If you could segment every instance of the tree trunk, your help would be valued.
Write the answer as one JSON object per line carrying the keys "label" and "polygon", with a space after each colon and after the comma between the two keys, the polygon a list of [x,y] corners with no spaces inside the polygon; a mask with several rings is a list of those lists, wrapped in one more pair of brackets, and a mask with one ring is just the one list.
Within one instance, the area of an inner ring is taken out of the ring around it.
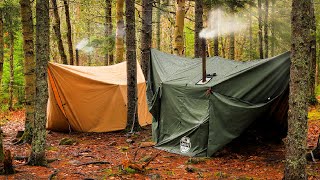
{"label": "tree trunk", "polygon": [[234,60],[235,58],[235,36],[234,32],[231,32],[229,37],[230,37],[229,52],[229,59]]}
{"label": "tree trunk", "polygon": [[69,5],[68,0],[63,0],[65,9],[66,20],[67,28],[67,33],[68,47],[69,53],[70,65],[74,65],[73,47],[72,40],[72,33],[70,17],[69,9]]}
{"label": "tree trunk", "polygon": [[201,43],[202,41],[200,39],[199,34],[203,27],[203,5],[202,0],[195,0],[195,20],[194,43],[194,55],[196,58],[201,57],[202,53]]}
{"label": "tree trunk", "polygon": [[177,4],[176,9],[176,21],[174,35],[174,54],[182,56],[183,54],[184,56],[184,38],[183,34],[184,26],[185,8],[185,0],[176,0]]}
{"label": "tree trunk", "polygon": [[4,160],[4,155],[3,140],[3,132],[0,126],[0,162],[3,162]]}
{"label": "tree trunk", "polygon": [[57,39],[58,48],[61,60],[63,63],[64,64],[68,64],[67,60],[67,56],[66,56],[65,52],[61,35],[60,24],[60,19],[58,11],[57,2],[56,0],[51,0],[53,9],[54,16],[55,22],[53,26],[54,31]]}
{"label": "tree trunk", "polygon": [[316,77],[316,58],[317,60],[316,53],[316,22],[315,15],[314,2],[315,1],[311,0],[311,11],[310,9],[311,17],[310,25],[311,35],[311,56],[309,70],[310,75],[309,78],[309,98],[310,102],[313,102],[313,100],[316,100],[315,89]]}
{"label": "tree trunk", "polygon": [[[88,37],[88,41],[91,42],[91,22],[89,19],[87,22],[87,27]],[[88,66],[91,66],[92,64],[92,56],[91,52],[89,52],[87,53],[88,57]]]}
{"label": "tree trunk", "polygon": [[50,41],[49,34],[50,36],[49,27],[49,0],[36,1],[36,64],[36,92],[35,115],[35,121],[33,134],[33,138],[31,150],[31,154],[29,158],[29,165],[46,165],[45,151],[46,133],[46,115],[48,95],[47,76],[47,65],[48,67],[50,49],[49,42]]}
{"label": "tree trunk", "polygon": [[143,6],[142,13],[142,22],[141,41],[141,63],[142,69],[146,79],[148,79],[148,72],[150,64],[152,40],[152,4],[153,2],[149,0],[143,0],[142,3],[142,8]]}
{"label": "tree trunk", "polygon": [[275,55],[275,31],[274,33],[275,29],[275,22],[274,24],[275,18],[275,0],[272,0],[272,6],[271,15],[272,13],[271,18],[272,16],[271,22],[272,20],[270,29],[271,33],[271,56],[274,57]]}
{"label": "tree trunk", "polygon": [[31,142],[32,138],[32,130],[34,122],[35,90],[36,92],[35,82],[36,84],[35,70],[34,47],[34,41],[33,37],[34,33],[34,29],[31,5],[29,0],[20,0],[22,25],[23,36],[24,44],[23,42],[24,58],[24,64],[25,86],[25,106],[26,110],[25,115],[26,116],[25,123],[25,130],[23,135],[20,141],[23,142]]}
{"label": "tree trunk", "polygon": [[10,150],[5,150],[3,165],[4,169],[4,174],[8,175],[10,174],[14,174],[15,172],[13,166],[13,156],[12,158]]}
{"label": "tree trunk", "polygon": [[268,25],[269,27],[268,22],[269,24],[268,19],[269,4],[268,0],[265,0],[265,13],[264,28],[264,35],[265,51],[265,58],[266,58],[270,57],[268,56],[269,52],[269,48],[268,33]]}
{"label": "tree trunk", "polygon": [[261,0],[258,0],[258,24],[259,28],[258,32],[259,46],[259,53],[260,59],[263,59],[263,43],[262,28],[262,7]]}
{"label": "tree trunk", "polygon": [[127,49],[126,53],[127,65],[127,106],[128,107],[127,114],[127,127],[128,131],[131,127],[132,129],[133,122],[135,127],[139,126],[138,125],[137,116],[136,112],[137,110],[137,73],[136,52],[136,45],[135,24],[135,9],[134,5],[135,1],[133,0],[126,0],[126,43]]}
{"label": "tree trunk", "polygon": [[116,26],[117,24],[116,33],[116,40],[115,44],[116,48],[116,62],[122,62],[124,59],[124,40],[125,30],[123,16],[123,12],[124,0],[117,0],[116,3]]}
{"label": "tree trunk", "polygon": [[4,55],[4,32],[3,15],[3,10],[0,6],[0,91],[2,86],[1,86],[3,71]]}
{"label": "tree trunk", "polygon": [[249,60],[252,60],[253,58],[253,38],[252,23],[252,7],[250,6],[249,12],[250,10],[249,19]]}
{"label": "tree trunk", "polygon": [[289,100],[288,123],[288,133],[286,143],[286,158],[284,179],[307,179],[306,166],[306,160],[307,130],[308,103],[307,99],[308,93],[308,87],[309,69],[311,54],[311,38],[310,23],[311,19],[310,15],[311,5],[311,0],[302,1],[300,0],[292,0],[292,15],[291,13],[292,30],[291,63],[292,61],[290,72],[290,91]]}
{"label": "tree trunk", "polygon": [[[214,43],[214,48],[213,46],[214,52],[214,56],[219,56],[219,33],[218,31],[216,35],[213,39]],[[216,29],[220,30],[219,29],[219,21],[220,15],[219,13],[216,17],[216,24],[215,22]]]}
{"label": "tree trunk", "polygon": [[218,34],[215,38],[214,36],[213,42],[214,40],[213,45],[214,43],[213,51],[214,49],[214,54],[212,55],[217,56],[219,56],[219,39]]}
{"label": "tree trunk", "polygon": [[105,34],[108,40],[107,42],[108,44],[108,48],[107,52],[105,56],[105,65],[110,65],[114,64],[113,60],[113,56],[112,47],[111,48],[112,41],[111,39],[113,26],[112,23],[112,0],[105,0],[106,6],[105,13],[105,17],[106,25]]}
{"label": "tree trunk", "polygon": [[156,4],[158,8],[156,10],[156,39],[157,49],[160,50],[161,50],[161,31],[160,27],[161,28],[160,24],[161,18],[161,13],[160,8],[161,4],[161,0],[156,0]]}
{"label": "tree trunk", "polygon": [[9,60],[10,68],[10,73],[9,90],[9,110],[12,111],[13,109],[13,91],[14,75],[14,40],[15,36],[14,38],[14,33],[12,29],[10,31],[9,29],[10,46],[10,62]]}

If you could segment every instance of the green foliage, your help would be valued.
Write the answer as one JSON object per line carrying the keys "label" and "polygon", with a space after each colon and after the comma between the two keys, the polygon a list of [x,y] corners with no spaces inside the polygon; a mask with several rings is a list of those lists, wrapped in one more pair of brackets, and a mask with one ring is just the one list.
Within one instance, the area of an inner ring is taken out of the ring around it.
{"label": "green foliage", "polygon": [[[13,107],[18,109],[21,108],[24,102],[24,74],[23,70],[24,68],[24,64],[22,44],[22,35],[21,31],[18,31],[16,36],[14,48],[14,83],[13,81],[14,96],[16,100],[16,102]],[[6,107],[2,109],[7,109],[6,103],[8,100],[9,96],[8,91],[9,91],[10,71],[10,67],[9,63],[10,59],[10,53],[8,48],[5,48],[3,73],[2,86],[0,93],[1,94],[0,99],[0,103],[2,107]]]}
{"label": "green foliage", "polygon": [[125,167],[127,168],[124,168],[124,171],[129,174],[135,174],[136,172],[136,170],[129,167]]}

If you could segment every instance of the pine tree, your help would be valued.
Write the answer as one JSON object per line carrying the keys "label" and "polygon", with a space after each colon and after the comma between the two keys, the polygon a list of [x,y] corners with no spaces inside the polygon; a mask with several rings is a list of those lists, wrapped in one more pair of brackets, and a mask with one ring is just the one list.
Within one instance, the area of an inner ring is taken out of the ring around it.
{"label": "pine tree", "polygon": [[26,109],[25,130],[20,142],[31,142],[32,138],[32,132],[34,121],[34,115],[35,93],[36,89],[35,85],[36,81],[35,72],[34,46],[34,29],[31,4],[30,0],[20,0],[21,12],[21,16],[23,36],[24,44],[23,42],[24,56],[24,64],[25,86],[25,107]]}
{"label": "pine tree", "polygon": [[311,43],[312,31],[310,30],[311,14],[310,12],[312,4],[312,0],[307,0],[303,1],[299,0],[292,0],[292,7],[291,18],[292,28],[291,64],[290,75],[290,91],[289,100],[288,123],[288,133],[286,143],[286,153],[285,174],[284,179],[307,179],[306,166],[306,158],[307,132],[308,100],[307,96],[308,94],[308,86],[309,70],[311,55]]}
{"label": "pine tree", "polygon": [[128,107],[127,114],[127,129],[130,129],[134,122],[134,127],[138,126],[137,120],[138,116],[137,111],[138,106],[137,101],[137,72],[136,51],[136,45],[135,24],[135,6],[134,8],[135,1],[133,0],[126,0],[126,6],[125,10],[126,16],[126,45],[127,49],[126,53],[127,65],[127,109]]}
{"label": "pine tree", "polygon": [[67,56],[66,56],[62,39],[61,35],[60,22],[60,18],[58,10],[57,1],[58,0],[51,0],[52,5],[53,9],[54,17],[54,23],[53,28],[57,39],[58,47],[59,52],[61,60],[63,64],[68,64],[67,60]]}
{"label": "pine tree", "polygon": [[141,64],[144,75],[147,80],[148,77],[148,73],[150,62],[151,55],[152,37],[152,5],[153,1],[147,0],[143,0],[142,3],[142,8],[143,6],[142,13],[142,21],[141,40]]}
{"label": "pine tree", "polygon": [[35,48],[36,56],[36,93],[35,116],[35,120],[32,143],[31,152],[28,163],[31,165],[46,165],[45,151],[46,133],[46,115],[48,95],[47,74],[47,68],[49,60],[49,54],[50,50],[49,41],[50,41],[49,34],[50,36],[49,27],[49,0],[38,0],[36,3],[36,44]]}
{"label": "pine tree", "polygon": [[194,47],[194,56],[197,57],[201,57],[202,53],[201,42],[201,38],[200,40],[199,34],[203,27],[203,5],[202,0],[195,0],[195,29],[194,36],[195,40]]}
{"label": "pine tree", "polygon": [[181,56],[185,54],[184,51],[184,30],[183,32],[184,27],[185,9],[185,0],[176,0],[177,5],[176,8],[176,18],[174,34],[174,54],[179,55]]}

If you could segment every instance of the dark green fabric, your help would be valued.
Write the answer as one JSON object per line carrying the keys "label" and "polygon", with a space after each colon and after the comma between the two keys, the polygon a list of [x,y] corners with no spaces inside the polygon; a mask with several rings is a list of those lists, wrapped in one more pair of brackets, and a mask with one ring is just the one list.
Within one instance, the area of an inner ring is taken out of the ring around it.
{"label": "dark green fabric", "polygon": [[[290,64],[290,53],[288,52],[273,58],[246,62],[242,62],[229,60],[218,57],[207,58],[207,74],[217,73],[206,85],[197,85],[196,83],[201,80],[202,74],[202,68],[201,59],[191,59],[168,54],[156,50],[152,50],[150,74],[148,84],[150,92],[153,96],[149,103],[151,112],[154,118],[153,123],[153,138],[157,143],[156,147],[171,152],[191,156],[210,156],[232,140],[240,135],[251,123],[260,118],[274,117],[274,106],[288,103],[284,92],[288,88]],[[185,153],[180,153],[180,141],[182,137],[189,137],[191,142],[191,147],[189,152]]]}

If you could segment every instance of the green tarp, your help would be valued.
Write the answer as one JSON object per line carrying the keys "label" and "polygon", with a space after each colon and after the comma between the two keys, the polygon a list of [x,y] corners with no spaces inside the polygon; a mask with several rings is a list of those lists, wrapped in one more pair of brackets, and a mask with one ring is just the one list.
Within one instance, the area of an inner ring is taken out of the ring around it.
{"label": "green tarp", "polygon": [[202,62],[200,58],[193,59],[167,54],[156,50],[152,50],[151,55],[151,65],[148,83],[148,95],[150,111],[154,117],[152,127],[153,137],[156,142],[156,148],[188,156],[212,156],[213,153],[220,149],[242,133],[249,125],[258,120],[267,119],[270,123],[275,120],[280,122],[286,121],[286,113],[288,105],[288,91],[290,63],[290,53],[288,52],[273,58],[243,62],[229,60],[218,57],[212,57],[207,59],[207,74],[211,74],[212,78],[209,82],[203,85],[198,84],[202,76]]}

